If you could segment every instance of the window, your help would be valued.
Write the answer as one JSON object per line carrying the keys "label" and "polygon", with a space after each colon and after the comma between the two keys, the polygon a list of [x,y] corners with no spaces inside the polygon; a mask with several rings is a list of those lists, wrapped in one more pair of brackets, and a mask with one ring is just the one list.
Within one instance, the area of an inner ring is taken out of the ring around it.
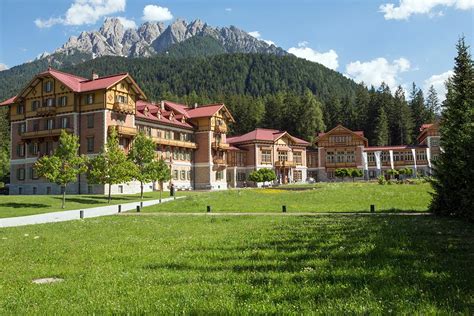
{"label": "window", "polygon": [[346,153],[346,161],[349,162],[355,162],[355,156],[354,151],[349,151],[347,152]]}
{"label": "window", "polygon": [[62,117],[61,120],[61,128],[65,129],[69,127],[69,119],[66,117]]}
{"label": "window", "polygon": [[350,136],[331,136],[330,138],[330,142],[339,143],[347,143],[352,140],[352,137]]}
{"label": "window", "polygon": [[21,195],[23,194],[23,189],[24,188],[20,187],[18,189],[18,194]]}
{"label": "window", "polygon": [[38,100],[34,100],[33,102],[32,100],[31,109],[32,111],[36,111],[36,109],[40,106],[40,102]]}
{"label": "window", "polygon": [[329,179],[333,179],[335,175],[334,176],[334,171],[329,171],[327,172],[327,176]]}
{"label": "window", "polygon": [[178,170],[174,170],[173,173],[173,180],[178,180],[179,172]]}
{"label": "window", "polygon": [[185,160],[185,150],[180,150],[179,154],[180,160]]}
{"label": "window", "polygon": [[237,181],[246,181],[246,173],[244,172],[238,172],[237,175]]}
{"label": "window", "polygon": [[179,153],[177,148],[174,148],[173,155],[173,159],[178,160],[179,158]]}
{"label": "window", "polygon": [[422,151],[416,151],[416,157],[417,161],[425,160],[427,159],[426,156],[426,151],[424,150],[420,150]]}
{"label": "window", "polygon": [[52,86],[52,81],[46,81],[44,84],[44,91],[47,92],[52,92],[53,84]]}
{"label": "window", "polygon": [[94,94],[88,94],[86,97],[86,104],[93,104],[94,102]]}
{"label": "window", "polygon": [[24,180],[25,178],[25,170],[24,168],[20,168],[18,169],[17,170],[17,180]]}
{"label": "window", "polygon": [[54,129],[54,120],[52,119],[47,119],[46,124],[46,128],[47,130],[51,130]]}
{"label": "window", "polygon": [[187,171],[187,180],[191,180],[191,171]]}
{"label": "window", "polygon": [[66,106],[67,104],[67,96],[62,96],[58,98],[58,105],[61,106]]}
{"label": "window", "polygon": [[47,155],[52,154],[53,148],[53,143],[50,141],[46,141],[45,144],[45,154]]}
{"label": "window", "polygon": [[329,163],[334,163],[335,161],[335,159],[334,152],[330,151],[332,152],[327,152],[326,155],[326,162]]}
{"label": "window", "polygon": [[293,182],[302,182],[302,171],[300,170],[295,170],[293,173]]}
{"label": "window", "polygon": [[35,132],[39,130],[39,120],[37,120],[33,122],[33,131],[35,131]]}
{"label": "window", "polygon": [[23,114],[24,112],[24,104],[21,103],[17,105],[17,114]]}
{"label": "window", "polygon": [[336,160],[339,164],[340,163],[345,161],[344,157],[345,159],[345,153],[340,151],[338,152],[337,152],[336,156]]}
{"label": "window", "polygon": [[368,162],[375,162],[375,154],[372,152],[368,152],[367,154],[367,158]]}
{"label": "window", "polygon": [[293,152],[293,158],[294,162],[298,165],[302,165],[302,152]]}
{"label": "window", "polygon": [[224,180],[223,179],[223,175],[224,175],[223,171],[217,171],[216,174],[216,181]]}
{"label": "window", "polygon": [[36,195],[37,193],[37,187],[33,187],[33,195]]}
{"label": "window", "polygon": [[32,155],[37,155],[38,153],[38,143],[36,142],[34,142],[29,144],[29,153]]}
{"label": "window", "polygon": [[87,152],[94,152],[94,137],[87,137]]}
{"label": "window", "polygon": [[20,135],[25,132],[26,132],[26,124],[24,123],[20,123],[18,126],[18,134],[20,134]]}
{"label": "window", "polygon": [[169,147],[166,147],[166,154],[165,155],[166,159],[170,159],[171,155],[171,152]]}
{"label": "window", "polygon": [[117,102],[122,103],[127,103],[127,100],[126,96],[120,95],[118,95],[117,98]]}
{"label": "window", "polygon": [[271,151],[269,150],[262,150],[261,153],[261,163],[264,164],[270,164],[271,162]]}
{"label": "window", "polygon": [[184,170],[183,169],[180,173],[180,178],[181,180],[185,180],[186,178],[186,171]]}
{"label": "window", "polygon": [[94,114],[90,114],[88,115],[87,116],[87,128],[94,128]]}
{"label": "window", "polygon": [[31,179],[35,180],[39,178],[39,177],[35,168],[33,167],[31,167],[30,170]]}
{"label": "window", "polygon": [[165,130],[165,139],[171,139],[172,138],[172,134],[171,131],[167,130],[166,132]]}
{"label": "window", "polygon": [[21,143],[17,145],[17,155],[20,157],[24,157],[25,155],[25,145],[22,143]]}
{"label": "window", "polygon": [[47,100],[46,98],[46,103],[47,107],[51,107],[55,105],[55,99],[53,98],[48,98]]}
{"label": "window", "polygon": [[285,151],[278,151],[278,161],[288,161],[288,153]]}

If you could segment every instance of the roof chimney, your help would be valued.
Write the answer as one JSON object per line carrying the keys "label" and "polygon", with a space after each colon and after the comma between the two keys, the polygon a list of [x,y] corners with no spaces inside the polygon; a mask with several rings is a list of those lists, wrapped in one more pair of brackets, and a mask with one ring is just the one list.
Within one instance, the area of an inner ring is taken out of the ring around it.
{"label": "roof chimney", "polygon": [[196,109],[198,106],[198,104],[196,103],[194,103],[194,107],[192,108]]}
{"label": "roof chimney", "polygon": [[99,78],[99,75],[94,71],[92,71],[92,80],[95,80]]}
{"label": "roof chimney", "polygon": [[162,100],[160,106],[161,110],[165,110],[164,104],[164,100],[163,102]]}

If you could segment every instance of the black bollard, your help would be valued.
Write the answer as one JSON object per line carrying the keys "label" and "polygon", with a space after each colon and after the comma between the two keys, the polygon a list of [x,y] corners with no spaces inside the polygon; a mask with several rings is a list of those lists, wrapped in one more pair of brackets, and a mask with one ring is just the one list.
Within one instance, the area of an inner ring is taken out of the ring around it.
{"label": "black bollard", "polygon": [[286,210],[286,205],[282,205],[282,212],[285,213],[286,213],[287,209]]}
{"label": "black bollard", "polygon": [[118,205],[118,213],[121,213],[121,205]]}
{"label": "black bollard", "polygon": [[136,207],[136,212],[139,213],[140,211],[140,207],[138,204]]}
{"label": "black bollard", "polygon": [[211,206],[207,206],[207,213],[210,213],[211,211]]}
{"label": "black bollard", "polygon": [[371,213],[375,213],[375,205],[371,204],[373,205],[370,205],[370,211]]}
{"label": "black bollard", "polygon": [[83,219],[84,217],[84,211],[82,210],[80,210],[80,219]]}

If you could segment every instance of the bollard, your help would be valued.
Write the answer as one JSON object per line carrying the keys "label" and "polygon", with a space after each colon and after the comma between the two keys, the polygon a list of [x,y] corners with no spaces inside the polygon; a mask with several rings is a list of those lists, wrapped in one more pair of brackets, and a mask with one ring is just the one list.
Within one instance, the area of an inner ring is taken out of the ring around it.
{"label": "bollard", "polygon": [[140,213],[138,212],[140,212],[140,207],[138,204],[136,207],[136,212]]}
{"label": "bollard", "polygon": [[118,205],[118,213],[121,213],[121,205]]}
{"label": "bollard", "polygon": [[211,206],[207,206],[207,213],[210,213],[211,211]]}
{"label": "bollard", "polygon": [[286,210],[286,205],[282,205],[282,212],[285,213],[286,213],[287,209]]}
{"label": "bollard", "polygon": [[371,204],[373,205],[370,205],[370,211],[371,213],[375,213],[375,205]]}
{"label": "bollard", "polygon": [[80,219],[83,219],[84,217],[84,211],[82,210],[80,210]]}

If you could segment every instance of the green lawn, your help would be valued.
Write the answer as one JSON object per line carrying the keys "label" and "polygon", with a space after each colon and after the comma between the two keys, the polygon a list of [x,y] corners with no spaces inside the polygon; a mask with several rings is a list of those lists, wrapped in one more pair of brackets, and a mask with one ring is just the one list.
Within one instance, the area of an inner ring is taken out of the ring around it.
{"label": "green lawn", "polygon": [[[474,226],[456,220],[427,216],[352,216],[334,215],[313,217],[224,216],[220,217],[206,217],[118,216],[52,224],[0,229],[0,314],[266,314],[270,313],[287,314],[315,313],[334,314],[473,314],[474,310]],[[45,277],[59,277],[65,280],[61,283],[36,285],[31,280]]]}
{"label": "green lawn", "polygon": [[145,212],[167,211],[172,212],[206,212],[206,206],[210,205],[213,212],[280,212],[283,205],[287,205],[287,212],[369,212],[371,203],[375,205],[377,211],[426,211],[431,198],[429,192],[431,188],[429,184],[403,185],[379,185],[375,183],[323,183],[305,187],[292,187],[296,189],[305,189],[303,190],[287,190],[292,188],[290,187],[267,189],[248,189],[192,194],[184,199],[171,203],[152,206],[144,208]]}
{"label": "green lawn", "polygon": [[[107,200],[107,196],[101,195],[70,195],[66,196],[66,205],[65,209],[61,209],[61,204],[62,196],[58,195],[16,195],[8,196],[0,195],[0,218],[13,217],[60,211],[78,209],[83,209],[95,207],[103,205],[108,205]],[[140,200],[139,194],[137,195],[118,195],[112,196],[111,204],[120,204],[132,202]],[[144,199],[159,199],[159,192],[144,193]],[[164,192],[162,197],[169,197],[169,193]],[[178,192],[177,196],[187,193],[185,192]]]}

